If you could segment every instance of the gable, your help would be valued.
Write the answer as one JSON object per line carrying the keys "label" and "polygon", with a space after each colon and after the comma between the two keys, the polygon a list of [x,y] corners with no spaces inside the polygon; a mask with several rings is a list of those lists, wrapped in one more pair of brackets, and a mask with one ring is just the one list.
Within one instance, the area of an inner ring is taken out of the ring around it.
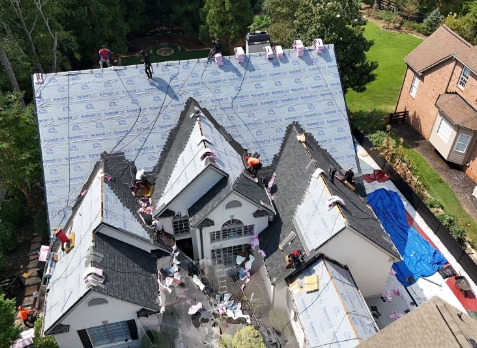
{"label": "gable", "polygon": [[219,67],[205,59],[159,63],[155,67],[155,79],[147,81],[141,65],[56,73],[44,75],[44,84],[34,84],[35,105],[37,113],[49,216],[54,226],[62,219],[55,215],[64,208],[65,201],[77,196],[102,152],[124,152],[127,160],[135,163],[135,167],[152,171],[157,164],[170,132],[176,126],[187,99],[193,96],[244,148],[261,153],[264,164],[270,164],[284,137],[286,125],[292,120],[300,120],[308,130],[316,134],[325,132],[320,138],[323,144],[344,167],[356,162],[333,45],[328,45],[321,55],[310,49],[300,58],[291,50],[285,50],[283,59],[265,59],[259,53],[249,55],[245,63],[240,64],[234,57],[224,57],[224,65]]}

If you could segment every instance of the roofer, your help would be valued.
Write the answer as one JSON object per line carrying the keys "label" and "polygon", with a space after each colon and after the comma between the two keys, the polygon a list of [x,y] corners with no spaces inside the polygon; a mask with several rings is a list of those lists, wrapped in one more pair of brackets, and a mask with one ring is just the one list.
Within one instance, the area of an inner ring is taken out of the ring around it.
{"label": "roofer", "polygon": [[285,268],[290,268],[288,267],[296,266],[300,261],[300,257],[304,256],[303,255],[303,252],[297,249],[296,249],[286,256],[286,263]]}
{"label": "roofer", "polygon": [[217,53],[221,53],[221,47],[220,40],[217,38],[216,40],[212,41],[212,43],[214,46],[211,50],[209,54],[208,59],[213,58]]}
{"label": "roofer", "polygon": [[247,163],[247,170],[251,173],[252,177],[254,177],[255,178],[258,172],[258,170],[262,168],[262,165],[259,159],[254,157],[249,156],[245,156],[244,159]]}
{"label": "roofer", "polygon": [[146,76],[147,74],[147,80],[152,79],[152,73],[151,62],[149,56],[146,51],[142,50],[141,49],[140,54],[145,58],[141,61],[144,62],[145,70]]}
{"label": "roofer", "polygon": [[110,64],[109,58],[111,58],[113,54],[109,49],[108,50],[104,44],[101,49],[100,49],[98,53],[99,55],[99,63],[101,68],[103,68],[103,63],[106,63],[108,67],[112,66]]}
{"label": "roofer", "polygon": [[25,325],[26,326],[30,328],[33,327],[33,321],[32,323],[33,318],[34,317],[30,314],[35,312],[35,310],[34,309],[28,310],[24,308],[21,306],[18,307],[20,319],[22,320]]}
{"label": "roofer", "polygon": [[345,181],[349,183],[349,184],[353,184],[353,178],[354,176],[353,167],[351,164],[348,169],[344,174],[344,177]]}

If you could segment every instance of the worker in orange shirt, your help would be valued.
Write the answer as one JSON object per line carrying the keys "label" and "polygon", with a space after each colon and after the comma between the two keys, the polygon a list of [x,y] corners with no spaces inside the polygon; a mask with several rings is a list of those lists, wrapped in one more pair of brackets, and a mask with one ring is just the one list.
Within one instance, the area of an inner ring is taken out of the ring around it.
{"label": "worker in orange shirt", "polygon": [[[18,309],[20,318],[27,327],[33,327],[30,317],[30,314],[36,311],[34,309],[30,310],[28,310],[24,308],[21,306],[19,306]],[[29,321],[30,319],[30,323],[26,323]]]}
{"label": "worker in orange shirt", "polygon": [[257,158],[246,156],[244,158],[247,163],[247,170],[251,173],[252,177],[256,177],[258,170],[262,168],[262,165],[259,159]]}

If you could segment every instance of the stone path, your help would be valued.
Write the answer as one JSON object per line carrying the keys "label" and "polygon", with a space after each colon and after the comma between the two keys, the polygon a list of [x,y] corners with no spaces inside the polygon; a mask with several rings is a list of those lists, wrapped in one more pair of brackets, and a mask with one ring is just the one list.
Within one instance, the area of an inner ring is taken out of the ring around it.
{"label": "stone path", "polygon": [[[38,271],[43,269],[43,264],[38,262],[39,253],[41,245],[42,237],[35,233],[32,238],[31,243],[29,258],[30,261],[24,273],[28,273],[31,269],[32,272],[28,278],[23,278],[25,286],[25,296],[21,306],[27,309],[32,309],[36,307],[37,299],[32,295],[37,291],[39,291],[39,287],[41,282],[41,278],[39,275]],[[23,325],[23,323],[19,317],[17,312],[16,323]],[[25,330],[28,329],[25,325]]]}

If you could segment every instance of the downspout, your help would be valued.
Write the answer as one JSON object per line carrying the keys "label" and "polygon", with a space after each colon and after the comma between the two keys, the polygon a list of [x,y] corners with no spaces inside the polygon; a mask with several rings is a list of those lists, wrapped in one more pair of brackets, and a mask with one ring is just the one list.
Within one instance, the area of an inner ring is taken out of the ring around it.
{"label": "downspout", "polygon": [[201,243],[200,250],[201,254],[199,259],[203,259],[205,258],[204,255],[203,241],[203,237],[202,232],[203,228],[199,228],[200,240],[200,245]]}

